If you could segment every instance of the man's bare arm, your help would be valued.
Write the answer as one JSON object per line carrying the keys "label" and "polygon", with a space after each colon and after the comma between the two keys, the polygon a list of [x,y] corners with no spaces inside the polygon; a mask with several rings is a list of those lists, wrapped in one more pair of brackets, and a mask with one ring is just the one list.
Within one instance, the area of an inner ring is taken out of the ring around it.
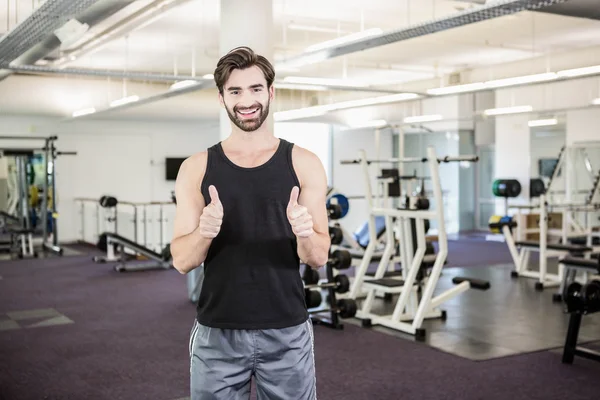
{"label": "man's bare arm", "polygon": [[[296,203],[307,210],[306,222],[297,228],[298,255],[305,263],[315,269],[323,266],[327,263],[331,241],[329,233],[328,220],[326,206],[327,181],[324,168],[319,158],[313,153],[301,148],[294,148],[294,166],[301,184],[301,190]],[[291,203],[295,194],[291,193]]]}
{"label": "man's bare arm", "polygon": [[[174,236],[170,247],[173,258],[173,265],[180,273],[185,274],[201,265],[206,258],[212,240],[220,229],[220,224],[217,223],[218,219],[218,196],[207,207],[200,189],[200,183],[204,174],[206,162],[206,153],[201,153],[185,160],[181,165],[176,182],[175,193],[177,202],[174,226]],[[210,194],[213,195],[213,187]],[[221,208],[221,220],[222,218],[222,206]]]}

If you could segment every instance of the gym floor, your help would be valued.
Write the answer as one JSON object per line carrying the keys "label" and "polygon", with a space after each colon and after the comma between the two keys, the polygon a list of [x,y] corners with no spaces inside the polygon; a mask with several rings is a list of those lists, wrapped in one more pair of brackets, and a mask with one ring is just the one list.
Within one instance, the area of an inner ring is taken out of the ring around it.
{"label": "gym floor", "polygon": [[[552,303],[552,290],[535,292],[532,280],[511,278],[508,251],[503,243],[485,242],[477,238],[450,241],[449,261],[441,276],[438,291],[447,288],[455,275],[488,279],[493,286],[486,292],[472,290],[444,304],[448,319],[426,321],[427,337],[425,343],[382,327],[362,328],[357,320],[345,320],[344,331],[315,325],[315,343],[318,395],[324,399],[509,399],[593,399],[600,393],[600,363],[579,358],[571,365],[561,364],[561,348],[564,342],[568,318],[559,304]],[[111,264],[95,264],[90,260],[95,250],[71,245],[69,255],[36,260],[0,261],[0,365],[0,399],[137,399],[180,400],[188,397],[189,367],[188,343],[196,307],[187,298],[186,278],[174,270],[121,273],[114,272]],[[579,339],[590,347],[600,346],[600,315],[585,316]],[[393,305],[378,301],[377,308],[383,311]],[[489,253],[495,263],[483,261]]]}

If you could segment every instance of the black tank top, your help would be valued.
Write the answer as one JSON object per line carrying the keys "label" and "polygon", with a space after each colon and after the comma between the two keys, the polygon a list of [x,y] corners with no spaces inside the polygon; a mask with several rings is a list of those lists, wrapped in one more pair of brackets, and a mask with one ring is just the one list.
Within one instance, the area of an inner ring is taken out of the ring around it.
{"label": "black tank top", "polygon": [[299,271],[299,258],[297,252],[297,242],[286,215],[286,210],[292,188],[300,185],[292,164],[292,143],[281,139],[274,155],[265,164],[250,168],[240,167],[227,158],[220,143],[209,148],[206,172],[201,187],[206,204],[210,203],[209,186],[214,185],[218,192],[224,214],[220,233],[213,239],[204,263],[205,273],[197,307],[197,319],[200,324],[223,329],[276,329],[300,324],[308,319],[303,286]]}

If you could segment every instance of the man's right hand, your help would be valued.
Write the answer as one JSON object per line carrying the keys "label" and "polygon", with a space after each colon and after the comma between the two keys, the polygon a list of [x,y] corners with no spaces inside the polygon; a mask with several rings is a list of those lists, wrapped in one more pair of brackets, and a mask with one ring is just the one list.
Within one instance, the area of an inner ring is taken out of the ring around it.
{"label": "man's right hand", "polygon": [[199,225],[200,234],[205,238],[212,239],[216,237],[220,231],[223,217],[223,207],[221,203],[215,186],[209,186],[209,191],[211,202],[203,209]]}

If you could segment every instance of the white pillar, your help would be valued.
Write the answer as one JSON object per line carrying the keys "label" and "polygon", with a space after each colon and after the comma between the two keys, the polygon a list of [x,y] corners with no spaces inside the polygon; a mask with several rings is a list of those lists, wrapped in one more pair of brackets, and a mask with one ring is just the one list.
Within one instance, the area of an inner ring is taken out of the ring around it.
{"label": "white pillar", "polygon": [[[220,56],[224,55],[235,47],[244,46],[250,47],[258,54],[262,55],[274,65],[273,36],[273,11],[272,0],[220,0]],[[230,119],[223,108],[220,113],[220,136],[222,141],[231,134]],[[273,118],[274,106],[271,102],[269,116],[265,122],[269,124],[271,131],[273,130]]]}

